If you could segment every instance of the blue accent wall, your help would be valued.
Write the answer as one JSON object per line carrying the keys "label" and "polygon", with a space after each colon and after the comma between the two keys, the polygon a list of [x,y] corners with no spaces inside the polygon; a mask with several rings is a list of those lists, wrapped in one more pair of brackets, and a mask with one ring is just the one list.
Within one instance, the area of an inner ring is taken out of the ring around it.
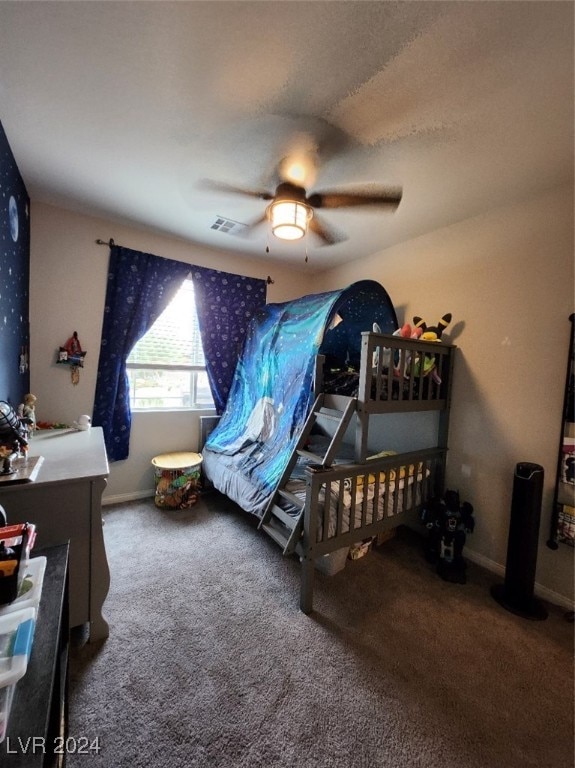
{"label": "blue accent wall", "polygon": [[29,346],[29,278],[30,246],[30,200],[3,127],[0,122],[0,400],[6,400],[16,408],[29,389],[30,381],[28,364]]}

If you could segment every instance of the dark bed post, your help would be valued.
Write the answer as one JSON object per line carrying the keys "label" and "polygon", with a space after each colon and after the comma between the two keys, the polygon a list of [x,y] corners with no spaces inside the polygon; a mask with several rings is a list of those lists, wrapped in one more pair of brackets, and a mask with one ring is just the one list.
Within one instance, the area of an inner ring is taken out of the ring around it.
{"label": "dark bed post", "polygon": [[440,412],[438,443],[440,447],[447,448],[448,444],[449,421],[451,406],[451,394],[453,386],[453,380],[454,360],[456,351],[456,347],[452,346],[451,350],[451,354],[447,355],[447,367],[442,364],[442,375],[443,381],[441,386],[445,387],[446,393],[445,406]]}
{"label": "dark bed post", "polygon": [[372,370],[371,361],[373,353],[373,346],[370,346],[371,335],[367,332],[362,332],[361,360],[359,380],[357,411],[358,425],[355,437],[355,461],[359,463],[363,462],[367,454],[369,417],[365,411],[364,404],[370,399]]}
{"label": "dark bed post", "polygon": [[316,357],[315,361],[314,380],[313,384],[314,394],[314,400],[317,399],[318,395],[323,392],[323,375],[325,360],[325,356],[318,354]]}
{"label": "dark bed post", "polygon": [[451,404],[451,396],[453,385],[453,376],[456,347],[452,345],[451,353],[447,355],[447,368],[442,365],[442,377],[444,380],[441,386],[446,386],[446,394],[445,405],[439,414],[438,446],[444,450],[443,459],[439,468],[438,488],[437,491],[438,496],[442,496],[445,490],[445,464],[448,445],[449,427]]}
{"label": "dark bed post", "polygon": [[314,544],[317,539],[317,503],[313,500],[318,498],[320,481],[317,474],[307,468],[306,473],[306,504],[304,516],[303,537],[303,550],[304,554],[302,558],[301,567],[300,610],[306,614],[312,613],[313,605],[313,590],[315,574],[314,553]]}

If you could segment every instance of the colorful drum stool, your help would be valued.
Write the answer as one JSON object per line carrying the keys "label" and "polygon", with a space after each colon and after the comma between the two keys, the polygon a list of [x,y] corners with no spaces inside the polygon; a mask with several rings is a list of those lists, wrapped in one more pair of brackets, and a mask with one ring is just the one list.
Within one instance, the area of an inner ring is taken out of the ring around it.
{"label": "colorful drum stool", "polygon": [[201,454],[193,452],[175,452],[160,455],[153,458],[152,462],[155,472],[155,503],[157,507],[164,509],[184,509],[193,506],[198,500],[200,489],[200,468],[202,460]]}

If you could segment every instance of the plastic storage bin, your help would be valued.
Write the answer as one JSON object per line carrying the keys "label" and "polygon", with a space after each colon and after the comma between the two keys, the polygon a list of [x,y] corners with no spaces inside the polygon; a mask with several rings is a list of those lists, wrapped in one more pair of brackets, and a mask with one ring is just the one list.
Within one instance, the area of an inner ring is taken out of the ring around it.
{"label": "plastic storage bin", "polygon": [[14,692],[16,684],[0,688],[0,744],[5,738],[8,726],[9,718]]}
{"label": "plastic storage bin", "polygon": [[332,576],[345,568],[347,560],[349,549],[348,547],[344,547],[329,553],[321,556],[315,559],[315,568],[325,575]]}
{"label": "plastic storage bin", "polygon": [[0,528],[0,569],[2,573],[0,580],[0,605],[5,605],[14,601],[17,597],[24,574],[29,562],[30,552],[34,544],[36,535],[35,524],[22,523]]}
{"label": "plastic storage bin", "polygon": [[4,606],[0,607],[0,617],[12,612],[32,607],[36,617],[41,597],[43,584],[47,561],[46,557],[35,557],[30,559],[27,566],[22,569],[22,578],[16,599],[12,602]]}
{"label": "plastic storage bin", "polygon": [[35,610],[32,606],[8,614],[0,617],[0,742],[5,739],[14,689],[18,681],[25,675],[33,643],[35,624]]}

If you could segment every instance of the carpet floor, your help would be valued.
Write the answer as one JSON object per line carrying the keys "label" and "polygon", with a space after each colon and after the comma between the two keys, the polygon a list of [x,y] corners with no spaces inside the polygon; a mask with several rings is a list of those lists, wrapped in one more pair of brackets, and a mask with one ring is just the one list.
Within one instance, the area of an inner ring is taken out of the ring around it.
{"label": "carpet floor", "polygon": [[70,655],[69,735],[98,741],[99,755],[68,755],[68,768],[90,765],[118,768],[296,768],[544,768],[573,768],[573,625],[564,620],[564,610],[550,605],[547,621],[528,621],[503,610],[488,593],[496,578],[470,562],[466,585],[443,582],[423,557],[420,536],[402,528],[395,537],[332,577],[317,573],[312,615],[299,612],[299,564],[295,558],[284,558],[276,544],[255,528],[251,518],[214,492],[190,510],[164,513],[147,500],[105,508],[104,531],[111,573],[111,588],[103,610],[112,631],[104,643],[86,644],[76,632]]}

